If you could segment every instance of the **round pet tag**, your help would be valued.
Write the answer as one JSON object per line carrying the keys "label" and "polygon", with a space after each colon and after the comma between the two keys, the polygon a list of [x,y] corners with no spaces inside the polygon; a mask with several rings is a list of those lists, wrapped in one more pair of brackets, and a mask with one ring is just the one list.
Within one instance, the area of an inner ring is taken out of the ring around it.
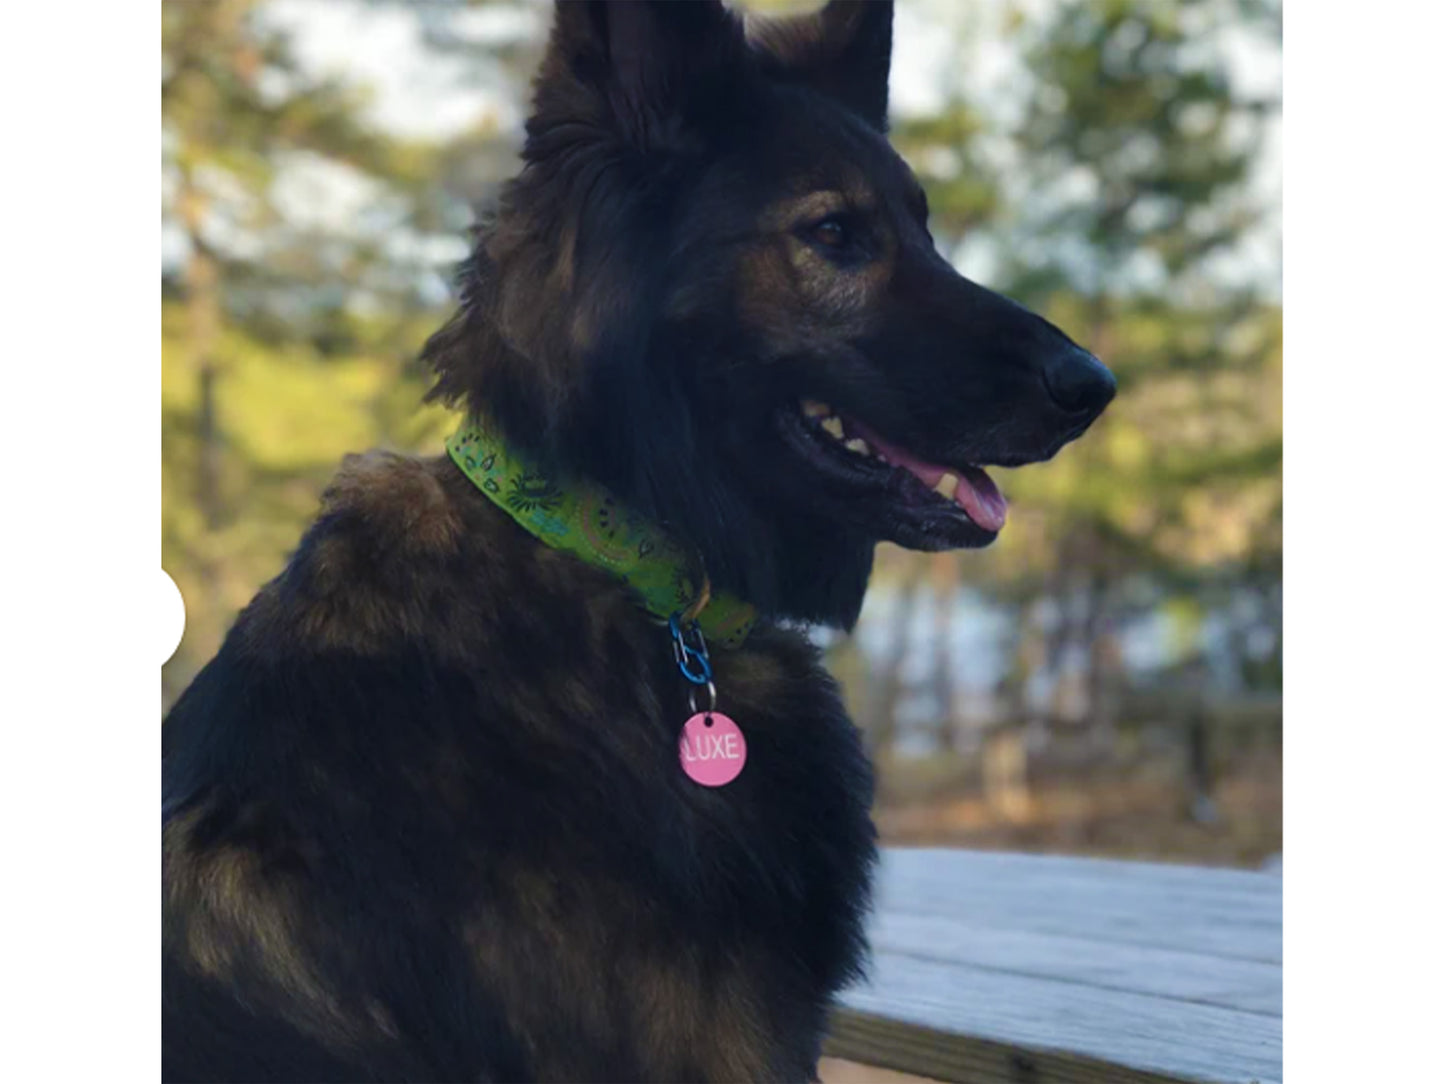
{"label": "round pet tag", "polygon": [[679,755],[683,770],[692,780],[704,786],[717,787],[728,784],[738,776],[746,763],[747,751],[745,739],[739,727],[731,718],[718,711],[695,713],[683,726],[679,741]]}

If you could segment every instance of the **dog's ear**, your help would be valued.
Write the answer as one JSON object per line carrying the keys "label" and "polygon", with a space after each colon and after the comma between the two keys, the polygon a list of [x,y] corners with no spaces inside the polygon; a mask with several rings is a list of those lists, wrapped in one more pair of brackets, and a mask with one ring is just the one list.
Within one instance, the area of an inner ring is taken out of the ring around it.
{"label": "dog's ear", "polygon": [[542,121],[592,119],[607,121],[627,141],[644,149],[666,147],[684,138],[690,109],[702,98],[718,96],[723,73],[746,52],[741,22],[718,0],[673,0],[557,0],[553,30],[537,84],[535,116]]}
{"label": "dog's ear", "polygon": [[837,100],[882,132],[887,130],[888,86],[892,46],[893,0],[832,0],[818,12],[784,19],[747,18],[747,36],[769,74],[786,81],[805,84]]}

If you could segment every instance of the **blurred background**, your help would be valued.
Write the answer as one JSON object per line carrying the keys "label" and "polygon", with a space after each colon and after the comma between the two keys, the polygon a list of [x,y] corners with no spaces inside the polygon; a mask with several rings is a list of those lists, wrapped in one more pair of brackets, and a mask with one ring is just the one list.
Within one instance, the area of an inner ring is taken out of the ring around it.
{"label": "blurred background", "polygon": [[[887,842],[949,844],[1257,866],[1279,864],[1281,851],[1281,26],[1278,0],[897,0],[892,89],[893,140],[928,189],[934,235],[960,271],[1041,311],[1114,368],[1121,393],[1102,421],[1048,466],[995,474],[1013,504],[1009,527],[989,551],[923,556],[884,546],[857,634],[829,640],[830,656],[881,770],[876,819]],[[373,0],[167,0],[162,9],[162,559],[187,601],[188,629],[162,676],[167,707],[214,651],[238,609],[284,565],[342,454],[377,446],[437,453],[455,418],[418,404],[427,384],[415,355],[453,306],[449,285],[475,211],[514,169],[530,79],[551,15],[543,0],[458,3]],[[748,8],[801,11],[817,4],[750,2]]]}

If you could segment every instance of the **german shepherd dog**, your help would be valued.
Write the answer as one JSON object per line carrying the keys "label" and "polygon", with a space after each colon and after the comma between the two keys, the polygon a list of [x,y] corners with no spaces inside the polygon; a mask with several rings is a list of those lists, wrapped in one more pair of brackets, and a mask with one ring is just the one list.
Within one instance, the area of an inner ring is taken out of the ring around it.
{"label": "german shepherd dog", "polygon": [[709,655],[720,707],[746,732],[747,766],[727,787],[700,786],[680,768],[678,731],[693,709],[665,627],[611,571],[541,542],[450,460],[372,453],[346,459],[288,565],[249,605],[163,725],[163,1068],[166,1080],[805,1081],[814,1076],[833,995],[862,971],[874,849],[871,766],[803,625],[853,626],[880,539],[923,551],[988,545],[1004,523],[1005,505],[983,467],[1044,461],[1086,430],[1115,393],[1109,371],[1046,320],[960,276],[933,248],[924,191],[885,139],[892,5],[835,1],[808,17],[744,20],[717,1],[559,2],[527,125],[523,168],[504,190],[463,272],[460,311],[425,347],[437,398],[489,419],[508,447],[557,479],[594,484],[694,552],[711,591],[750,603],[758,621],[741,646]]}

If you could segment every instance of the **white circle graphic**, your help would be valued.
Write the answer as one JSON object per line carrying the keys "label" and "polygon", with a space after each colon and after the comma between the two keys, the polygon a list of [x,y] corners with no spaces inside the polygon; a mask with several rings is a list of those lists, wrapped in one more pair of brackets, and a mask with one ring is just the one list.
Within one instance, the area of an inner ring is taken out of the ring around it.
{"label": "white circle graphic", "polygon": [[161,643],[161,663],[168,661],[178,648],[184,632],[186,615],[183,597],[172,578],[162,569],[162,583],[158,617]]}

